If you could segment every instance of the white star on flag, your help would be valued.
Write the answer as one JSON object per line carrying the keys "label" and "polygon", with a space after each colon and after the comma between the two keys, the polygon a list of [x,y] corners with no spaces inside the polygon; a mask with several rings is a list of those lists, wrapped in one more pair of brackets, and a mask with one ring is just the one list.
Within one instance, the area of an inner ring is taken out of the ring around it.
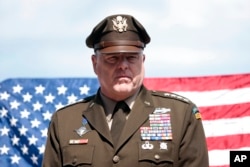
{"label": "white star on flag", "polygon": [[[69,103],[76,101],[80,102],[84,97],[94,95],[99,87],[99,81],[95,78],[64,78],[60,79],[8,79],[0,83],[0,166],[40,167],[42,162],[43,154],[47,136],[47,131],[52,114]],[[250,145],[249,141],[250,137],[250,114],[249,110],[250,106],[250,74],[236,74],[238,75],[214,76],[209,77],[165,78],[147,78],[143,81],[145,86],[153,90],[160,90],[174,92],[189,98],[198,105],[202,117],[208,146],[210,167],[229,166],[229,150],[250,150]],[[52,100],[52,96],[56,97]],[[87,87],[91,88],[88,91]],[[47,97],[47,104],[45,95]]]}
{"label": "white star on flag", "polygon": [[41,85],[40,85],[36,87],[35,88],[36,92],[34,93],[39,94],[43,94],[43,93],[45,89],[46,88]]}
{"label": "white star on flag", "polygon": [[8,100],[9,96],[10,98],[10,93],[9,95],[6,91],[2,93],[0,93],[0,99],[3,100]]}
{"label": "white star on flag", "polygon": [[41,123],[41,122],[36,119],[38,118],[33,119],[35,120],[30,121],[31,123],[31,127],[34,128],[36,127],[37,129]]}
{"label": "white star on flag", "polygon": [[32,98],[32,95],[27,92],[26,94],[22,96],[23,98],[23,102],[30,102]]}
{"label": "white star on flag", "polygon": [[30,114],[31,113],[26,110],[28,109],[24,109],[24,110],[20,112],[21,116],[21,118],[27,118],[28,120],[28,118]]}
{"label": "white star on flag", "polygon": [[[55,105],[56,110],[58,110],[63,107],[65,106],[60,102],[59,103]],[[68,103],[67,102],[67,104],[68,104]]]}
{"label": "white star on flag", "polygon": [[22,125],[22,127],[18,129],[21,136],[24,135],[25,137],[27,132],[29,130],[23,126],[25,125]]}
{"label": "white star on flag", "polygon": [[68,105],[69,104],[76,102],[77,98],[74,94],[71,94],[71,95],[67,97],[68,101]]}
{"label": "white star on flag", "polygon": [[17,123],[18,119],[17,119],[12,116],[12,118],[10,120],[10,125],[13,126],[17,126]]}
{"label": "white star on flag", "polygon": [[96,79],[79,79],[72,82],[72,79],[10,79],[0,84],[0,156],[1,162],[0,166],[11,166],[40,167],[47,137],[48,126],[53,113],[63,107],[71,103],[78,101],[91,94],[95,93],[99,85]]}
{"label": "white star on flag", "polygon": [[21,157],[16,155],[15,153],[14,156],[9,157],[11,158],[11,164],[18,164],[21,158]]}
{"label": "white star on flag", "polygon": [[55,98],[55,96],[52,96],[51,92],[49,95],[45,96],[46,102],[47,103],[53,103],[53,101]]}
{"label": "white star on flag", "polygon": [[29,145],[36,145],[37,140],[38,142],[38,138],[36,138],[33,134],[32,136],[28,138],[29,142]]}
{"label": "white star on flag", "polygon": [[26,155],[24,154],[28,155],[28,148],[25,144],[21,147],[22,153],[23,154]]}
{"label": "white star on flag", "polygon": [[38,165],[38,157],[33,154],[32,155],[31,159],[33,163],[33,164]]}
{"label": "white star on flag", "polygon": [[33,105],[33,110],[36,111],[40,111],[43,105],[38,101],[34,104]]}
{"label": "white star on flag", "polygon": [[63,85],[59,87],[57,87],[58,93],[58,95],[65,94],[68,88]]}
{"label": "white star on flag", "polygon": [[18,147],[19,143],[20,138],[18,138],[15,134],[11,139],[13,147],[15,145],[17,145]]}
{"label": "white star on flag", "polygon": [[13,89],[13,93],[21,93],[21,90],[24,88],[22,87],[18,84],[19,85],[14,86]]}
{"label": "white star on flag", "polygon": [[8,150],[9,152],[10,148],[6,147],[5,143],[1,148],[0,146],[0,155],[6,154],[7,156],[8,154]]}
{"label": "white star on flag", "polygon": [[11,109],[16,109],[17,110],[20,105],[20,103],[15,100],[14,101],[10,103],[11,107]]}
{"label": "white star on flag", "polygon": [[47,133],[48,129],[47,128],[40,130],[41,132],[41,137],[47,137]]}
{"label": "white star on flag", "polygon": [[85,94],[83,95],[88,95],[88,93],[90,89],[91,88],[86,85],[83,86],[79,88],[80,90],[80,94],[82,95]]}
{"label": "white star on flag", "polygon": [[43,154],[45,149],[45,145],[41,145],[43,146],[38,147],[39,151],[39,154]]}
{"label": "white star on flag", "polygon": [[43,112],[43,120],[51,120],[52,115],[53,114],[48,111],[47,110],[44,114]]}
{"label": "white star on flag", "polygon": [[8,134],[10,130],[10,129],[5,126],[4,127],[0,129],[1,133],[1,136],[5,136],[4,135],[8,136]]}
{"label": "white star on flag", "polygon": [[0,116],[2,118],[7,116],[8,110],[7,110],[4,108],[3,107],[0,111],[1,115]]}

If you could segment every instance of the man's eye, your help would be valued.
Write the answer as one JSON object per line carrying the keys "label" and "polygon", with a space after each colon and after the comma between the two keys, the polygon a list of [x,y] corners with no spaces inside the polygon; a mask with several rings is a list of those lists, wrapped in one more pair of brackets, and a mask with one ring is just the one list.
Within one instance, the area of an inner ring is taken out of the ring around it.
{"label": "man's eye", "polygon": [[129,62],[133,62],[137,61],[138,57],[137,55],[130,55],[132,56],[127,56],[126,58]]}
{"label": "man's eye", "polygon": [[107,57],[106,60],[107,62],[111,63],[115,63],[118,59],[118,57],[114,56],[109,56],[111,57]]}

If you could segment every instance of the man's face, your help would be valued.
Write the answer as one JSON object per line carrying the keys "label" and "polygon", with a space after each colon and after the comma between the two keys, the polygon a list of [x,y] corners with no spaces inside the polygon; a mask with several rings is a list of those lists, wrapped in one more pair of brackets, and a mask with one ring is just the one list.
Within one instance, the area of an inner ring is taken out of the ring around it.
{"label": "man's face", "polygon": [[92,56],[92,62],[94,71],[98,77],[101,87],[101,92],[106,96],[112,99],[117,101],[122,100],[131,96],[139,89],[142,84],[144,76],[144,63],[145,57],[142,51],[138,52],[122,52],[102,53],[102,50],[98,50],[95,55]]}

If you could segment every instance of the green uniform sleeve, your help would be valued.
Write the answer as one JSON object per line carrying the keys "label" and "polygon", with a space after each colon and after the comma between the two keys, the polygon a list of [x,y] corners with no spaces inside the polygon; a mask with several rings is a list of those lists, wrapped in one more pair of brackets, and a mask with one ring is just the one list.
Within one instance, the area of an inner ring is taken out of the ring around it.
{"label": "green uniform sleeve", "polygon": [[179,152],[179,156],[178,167],[207,167],[209,166],[208,157],[208,153],[205,135],[202,123],[201,116],[197,107],[191,104],[190,104],[187,110],[184,124],[183,125],[183,132],[182,130],[183,137],[180,144]]}

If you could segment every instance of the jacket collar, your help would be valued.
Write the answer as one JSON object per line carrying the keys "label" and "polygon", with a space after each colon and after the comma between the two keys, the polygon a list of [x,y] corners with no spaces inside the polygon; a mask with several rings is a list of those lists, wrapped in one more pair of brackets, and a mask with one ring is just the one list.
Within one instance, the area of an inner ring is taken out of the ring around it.
{"label": "jacket collar", "polygon": [[[129,137],[131,137],[143,124],[148,118],[150,113],[154,111],[153,99],[152,101],[150,90],[149,92],[143,85],[138,95],[135,100],[135,102],[131,111],[128,119],[122,133],[116,149],[120,149],[118,148],[123,145],[123,143],[127,141]],[[107,122],[102,100],[100,96],[100,88],[92,101],[90,103],[89,107],[84,111],[83,112],[84,118],[85,116],[89,123],[98,133],[112,144],[112,139]]]}

